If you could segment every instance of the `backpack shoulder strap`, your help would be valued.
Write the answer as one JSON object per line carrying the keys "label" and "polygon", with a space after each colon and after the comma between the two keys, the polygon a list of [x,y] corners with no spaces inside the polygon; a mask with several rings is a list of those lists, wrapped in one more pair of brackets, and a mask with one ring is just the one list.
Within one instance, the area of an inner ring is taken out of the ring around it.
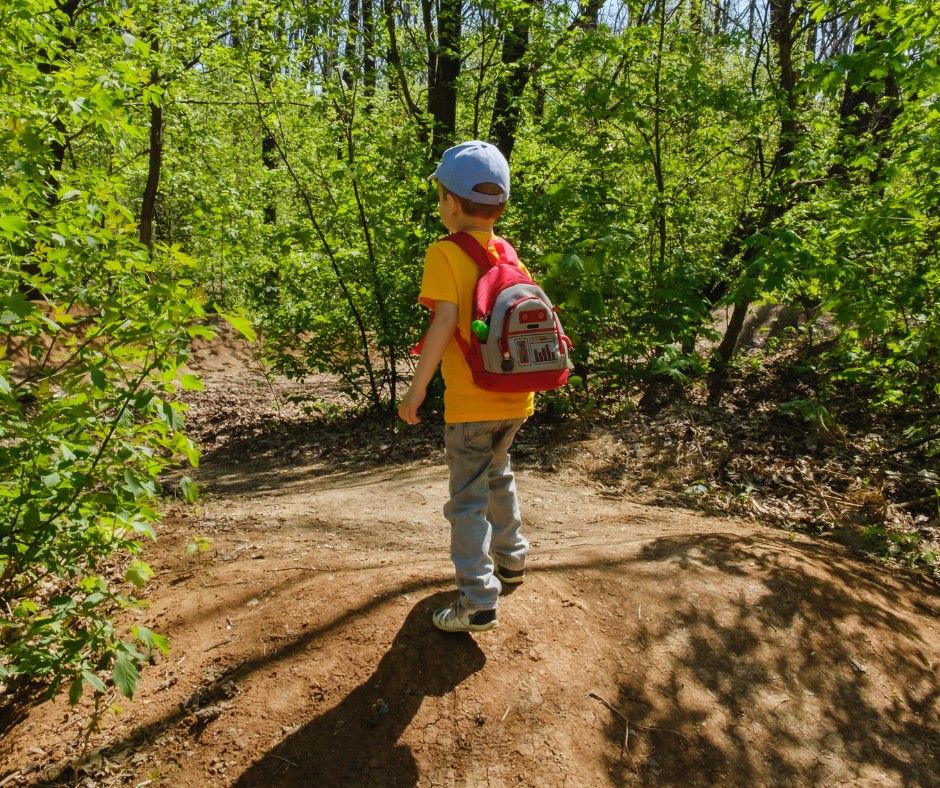
{"label": "backpack shoulder strap", "polygon": [[501,264],[508,264],[517,268],[521,268],[519,259],[515,249],[508,241],[501,237],[494,236],[493,242],[493,246],[499,254]]}
{"label": "backpack shoulder strap", "polygon": [[[481,274],[486,272],[495,265],[484,247],[469,232],[461,231],[447,236],[445,240],[452,242],[464,251],[476,264],[480,270]],[[518,267],[518,259],[514,250],[510,244],[496,235],[494,239],[494,246],[500,255],[499,264],[510,264]]]}

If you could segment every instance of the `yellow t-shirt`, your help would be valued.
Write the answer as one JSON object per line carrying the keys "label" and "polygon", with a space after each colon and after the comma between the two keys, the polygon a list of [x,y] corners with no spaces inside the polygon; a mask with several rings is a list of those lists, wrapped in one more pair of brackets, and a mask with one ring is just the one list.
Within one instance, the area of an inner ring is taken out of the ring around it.
{"label": "yellow t-shirt", "polygon": [[[441,364],[445,385],[445,423],[455,423],[524,418],[533,414],[535,396],[531,393],[509,393],[489,391],[475,385],[467,362],[456,340],[452,339],[445,350]],[[439,241],[431,245],[426,253],[419,302],[430,309],[437,300],[458,305],[458,330],[469,343],[473,293],[479,274],[478,266],[464,251],[451,242]],[[489,232],[471,231],[471,235],[484,245],[494,236]],[[489,253],[498,261],[498,253],[489,246]]]}

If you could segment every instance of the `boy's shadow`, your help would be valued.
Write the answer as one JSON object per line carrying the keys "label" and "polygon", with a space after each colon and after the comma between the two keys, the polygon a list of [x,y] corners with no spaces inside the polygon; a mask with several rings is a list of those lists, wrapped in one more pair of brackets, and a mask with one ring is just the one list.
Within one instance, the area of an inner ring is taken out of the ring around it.
{"label": "boy's shadow", "polygon": [[417,767],[409,747],[397,742],[417,712],[425,696],[443,696],[485,665],[485,655],[469,634],[445,634],[434,629],[430,619],[433,611],[449,603],[454,595],[450,592],[436,594],[421,601],[413,608],[371,677],[355,689],[335,707],[327,711],[284,740],[241,775],[235,784],[241,788],[252,786],[355,786],[359,785],[414,786],[418,780]]}

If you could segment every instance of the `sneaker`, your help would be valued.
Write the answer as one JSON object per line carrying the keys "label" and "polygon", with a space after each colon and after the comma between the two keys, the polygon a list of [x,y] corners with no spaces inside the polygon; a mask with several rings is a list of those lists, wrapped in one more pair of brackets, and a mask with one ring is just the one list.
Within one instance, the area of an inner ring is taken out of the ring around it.
{"label": "sneaker", "polygon": [[489,630],[494,628],[498,625],[495,609],[476,611],[469,611],[457,600],[449,606],[437,610],[432,617],[433,623],[438,629],[448,632],[476,632]]}
{"label": "sneaker", "polygon": [[505,584],[520,584],[524,581],[525,575],[525,569],[513,570],[503,567],[496,563],[494,573],[499,580]]}

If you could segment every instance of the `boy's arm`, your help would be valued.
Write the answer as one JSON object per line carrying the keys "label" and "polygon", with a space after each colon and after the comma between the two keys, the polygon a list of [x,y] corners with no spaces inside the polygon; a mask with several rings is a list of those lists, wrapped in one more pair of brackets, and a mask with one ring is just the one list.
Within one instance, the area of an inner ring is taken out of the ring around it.
{"label": "boy's arm", "polygon": [[417,415],[417,410],[426,397],[427,387],[434,374],[447,346],[455,334],[458,318],[458,308],[456,304],[445,301],[436,301],[434,308],[432,321],[424,340],[424,345],[410,386],[399,406],[398,416],[408,424],[417,424],[420,420]]}

